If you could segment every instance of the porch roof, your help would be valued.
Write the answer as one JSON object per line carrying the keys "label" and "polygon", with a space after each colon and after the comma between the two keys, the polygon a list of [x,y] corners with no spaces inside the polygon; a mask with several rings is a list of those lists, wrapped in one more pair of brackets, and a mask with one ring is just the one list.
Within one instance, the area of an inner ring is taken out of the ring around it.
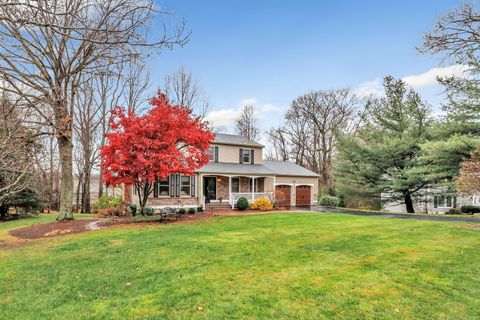
{"label": "porch roof", "polygon": [[273,176],[276,174],[265,166],[260,164],[243,164],[229,163],[211,162],[198,170],[199,173],[221,174],[240,175],[266,175]]}
{"label": "porch roof", "polygon": [[245,164],[229,163],[211,162],[200,169],[196,172],[202,173],[217,174],[242,175],[257,175],[280,176],[290,176],[313,177],[318,177],[319,175],[309,170],[291,162],[263,160],[263,164]]}

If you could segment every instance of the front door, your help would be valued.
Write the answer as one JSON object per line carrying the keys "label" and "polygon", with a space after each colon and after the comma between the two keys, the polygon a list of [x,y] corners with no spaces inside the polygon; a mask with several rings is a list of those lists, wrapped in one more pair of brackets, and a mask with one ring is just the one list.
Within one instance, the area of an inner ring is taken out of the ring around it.
{"label": "front door", "polygon": [[215,200],[216,198],[216,178],[214,177],[205,177],[204,180],[204,195],[207,203],[211,202],[209,201],[211,200]]}

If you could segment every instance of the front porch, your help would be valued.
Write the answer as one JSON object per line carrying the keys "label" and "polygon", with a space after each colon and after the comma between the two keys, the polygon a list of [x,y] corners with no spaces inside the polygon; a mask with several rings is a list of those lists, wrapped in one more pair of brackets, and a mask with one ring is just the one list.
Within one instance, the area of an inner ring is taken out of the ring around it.
{"label": "front porch", "polygon": [[204,206],[209,203],[226,203],[233,209],[239,198],[244,197],[251,203],[256,199],[263,197],[268,197],[273,193],[275,182],[275,177],[265,176],[249,176],[227,175],[201,175],[199,180],[201,184],[202,196],[202,205]]}

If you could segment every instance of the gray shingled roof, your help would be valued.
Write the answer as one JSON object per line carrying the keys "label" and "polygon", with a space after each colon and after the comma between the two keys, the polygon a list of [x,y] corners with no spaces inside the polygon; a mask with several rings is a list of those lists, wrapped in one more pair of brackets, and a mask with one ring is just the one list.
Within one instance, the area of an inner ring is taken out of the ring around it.
{"label": "gray shingled roof", "polygon": [[228,163],[214,162],[210,162],[210,163],[199,169],[198,172],[203,173],[233,174],[246,175],[275,175],[275,173],[270,170],[265,166],[260,164],[246,164]]}
{"label": "gray shingled roof", "polygon": [[246,164],[211,162],[197,171],[200,173],[209,173],[228,174],[251,175],[293,176],[314,177],[318,177],[317,174],[296,164],[290,162],[263,160],[263,164]]}
{"label": "gray shingled roof", "polygon": [[274,175],[296,176],[315,177],[319,177],[319,175],[301,166],[291,162],[272,160],[263,160],[263,166],[267,167],[270,170],[276,174]]}
{"label": "gray shingled roof", "polygon": [[227,134],[217,133],[215,137],[214,143],[224,144],[243,145],[247,146],[264,147],[263,145],[254,141],[249,140],[246,138],[242,136],[238,135]]}

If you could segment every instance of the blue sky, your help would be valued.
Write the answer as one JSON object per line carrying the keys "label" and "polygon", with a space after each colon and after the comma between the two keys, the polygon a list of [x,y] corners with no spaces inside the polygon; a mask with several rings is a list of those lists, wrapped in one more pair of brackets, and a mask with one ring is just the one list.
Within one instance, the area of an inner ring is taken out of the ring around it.
{"label": "blue sky", "polygon": [[445,68],[449,65],[441,62],[440,58],[418,53],[414,47],[421,45],[423,34],[432,28],[436,19],[462,4],[459,0],[413,1],[258,1],[210,0],[204,1],[188,0],[161,0],[158,5],[185,19],[192,34],[189,43],[183,48],[166,51],[151,62],[151,76],[154,88],[158,86],[167,72],[175,71],[182,65],[193,73],[208,96],[212,105],[211,120],[228,126],[243,102],[254,102],[259,110],[260,124],[264,129],[278,125],[284,112],[294,98],[311,90],[349,87],[361,93],[378,91],[381,78],[388,74],[401,78],[410,76],[410,82],[436,110],[441,102],[441,88],[434,83],[435,74],[459,73],[460,67]]}

